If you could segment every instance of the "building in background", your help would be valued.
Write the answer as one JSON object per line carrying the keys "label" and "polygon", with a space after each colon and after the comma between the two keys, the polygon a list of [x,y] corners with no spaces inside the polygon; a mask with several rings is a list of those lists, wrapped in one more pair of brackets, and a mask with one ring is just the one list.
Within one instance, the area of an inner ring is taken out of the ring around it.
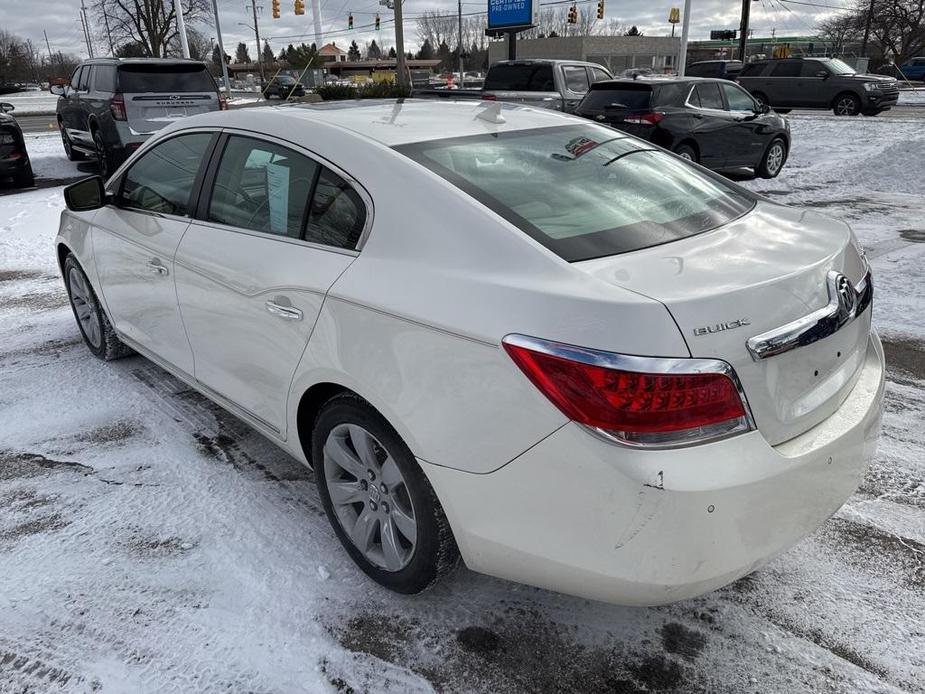
{"label": "building in background", "polygon": [[323,45],[318,51],[318,55],[323,63],[338,63],[347,62],[348,56],[348,52],[338,48],[334,42]]}
{"label": "building in background", "polygon": [[[517,39],[517,58],[527,59],[534,58],[589,61],[603,65],[616,75],[629,68],[650,68],[657,73],[675,71],[680,45],[680,37],[621,36],[585,36],[581,37],[560,37],[536,39]],[[489,64],[507,59],[507,41],[492,41],[489,45]]]}

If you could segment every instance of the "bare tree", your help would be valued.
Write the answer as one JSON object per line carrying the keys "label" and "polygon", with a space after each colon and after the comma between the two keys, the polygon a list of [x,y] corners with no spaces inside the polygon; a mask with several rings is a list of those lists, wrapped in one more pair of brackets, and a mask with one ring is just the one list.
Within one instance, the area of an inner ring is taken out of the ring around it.
{"label": "bare tree", "polygon": [[847,51],[847,46],[851,43],[859,42],[863,34],[863,18],[855,12],[831,16],[820,22],[817,27],[817,35],[830,44],[835,54],[842,54]]}
{"label": "bare tree", "polygon": [[[925,52],[925,0],[873,0],[870,27],[870,45],[885,58],[892,58],[898,64]],[[849,44],[861,43],[870,7],[870,0],[856,0],[854,7],[848,12],[822,21],[818,27],[819,34],[832,42],[835,53],[847,52]]]}
{"label": "bare tree", "polygon": [[[173,0],[95,0],[93,10],[98,20],[95,24],[101,28],[100,36],[105,33],[105,18],[108,20],[113,42],[117,44],[131,43],[139,45],[147,57],[165,57],[176,50],[174,46],[178,46],[175,7]],[[184,0],[185,9],[184,18],[189,25],[211,15],[210,0]]]}

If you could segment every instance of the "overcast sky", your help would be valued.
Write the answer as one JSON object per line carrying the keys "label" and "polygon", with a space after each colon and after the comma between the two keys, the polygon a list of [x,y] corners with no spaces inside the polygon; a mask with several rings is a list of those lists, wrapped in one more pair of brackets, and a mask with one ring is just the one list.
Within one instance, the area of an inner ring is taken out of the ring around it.
{"label": "overcast sky", "polygon": [[[53,51],[60,50],[86,56],[86,49],[79,20],[80,0],[0,0],[0,15],[2,28],[34,42],[45,52],[43,28],[47,33]],[[333,41],[345,49],[354,38],[360,46],[374,37],[380,45],[394,46],[394,26],[386,21],[393,14],[375,0],[320,0],[323,20],[323,42]],[[753,36],[767,36],[775,29],[777,36],[810,34],[821,18],[846,4],[847,0],[799,0],[813,5],[795,3],[791,0],[758,0],[751,5]],[[282,16],[278,21],[271,18],[271,0],[256,0],[263,8],[259,21],[261,36],[268,38],[276,54],[289,43],[314,41],[310,0],[305,0],[306,15],[294,16],[292,0],[281,0]],[[606,0],[606,19],[615,18],[628,25],[636,24],[646,35],[669,35],[671,26],[666,22],[671,5],[683,7],[683,2],[675,0]],[[691,39],[708,38],[710,29],[738,29],[741,4],[736,0],[692,0]],[[218,0],[219,9],[226,52],[233,55],[236,42],[246,41],[253,57],[255,41],[253,32],[237,23],[253,24],[249,5],[243,0]],[[418,45],[415,16],[429,10],[455,12],[458,4],[453,0],[404,0],[406,45],[412,50]],[[487,1],[464,0],[463,13],[485,12]],[[376,11],[381,13],[383,24],[379,32],[358,27],[373,23]],[[196,26],[207,38],[216,36],[211,22]],[[356,30],[347,32],[347,15],[352,11]],[[106,53],[107,46],[97,38],[97,54]],[[583,6],[592,10],[596,0],[584,0]],[[539,0],[543,5],[551,0]]]}

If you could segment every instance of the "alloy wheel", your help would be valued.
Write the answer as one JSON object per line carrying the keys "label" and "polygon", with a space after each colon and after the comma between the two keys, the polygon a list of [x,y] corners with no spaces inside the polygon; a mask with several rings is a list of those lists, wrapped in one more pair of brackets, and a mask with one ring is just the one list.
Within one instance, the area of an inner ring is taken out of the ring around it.
{"label": "alloy wheel", "polygon": [[75,268],[71,268],[68,274],[68,286],[72,305],[82,330],[87,339],[93,347],[99,348],[101,344],[102,330],[94,298],[82,274]]}
{"label": "alloy wheel", "polygon": [[766,160],[766,166],[767,172],[773,176],[778,173],[783,164],[784,158],[784,146],[778,141],[773,143],[768,152]]}
{"label": "alloy wheel", "polygon": [[100,174],[104,180],[108,179],[111,173],[109,160],[105,152],[105,149],[101,137],[97,131],[93,138],[97,156]]}
{"label": "alloy wheel", "polygon": [[836,105],[835,111],[837,115],[845,115],[847,116],[854,115],[856,110],[854,97],[844,97],[838,101]]}
{"label": "alloy wheel", "polygon": [[338,522],[355,547],[373,564],[390,572],[397,572],[407,566],[414,555],[417,539],[417,522],[406,481],[394,459],[372,434],[359,425],[343,423],[334,427],[326,439],[323,450],[325,484]]}

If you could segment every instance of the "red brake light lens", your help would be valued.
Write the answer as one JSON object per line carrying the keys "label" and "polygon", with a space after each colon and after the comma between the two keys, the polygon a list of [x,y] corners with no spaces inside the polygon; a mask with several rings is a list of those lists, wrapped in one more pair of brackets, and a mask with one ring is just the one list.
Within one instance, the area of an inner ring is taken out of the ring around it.
{"label": "red brake light lens", "polygon": [[497,100],[497,96],[493,94],[483,94],[481,98],[483,100],[491,101],[495,101]]}
{"label": "red brake light lens", "polygon": [[640,446],[673,446],[698,443],[751,429],[750,419],[730,367],[717,360],[677,359],[646,359],[584,349],[509,335],[504,342],[505,349],[517,365],[551,402],[570,419],[624,443]]}
{"label": "red brake light lens", "polygon": [[111,101],[110,106],[111,112],[114,119],[122,121],[126,120],[126,110],[123,94],[115,94]]}
{"label": "red brake light lens", "polygon": [[229,110],[228,103],[226,97],[220,92],[218,93],[219,109],[223,111]]}
{"label": "red brake light lens", "polygon": [[661,112],[653,112],[642,114],[624,117],[624,122],[645,125],[655,125],[664,119],[665,114]]}

